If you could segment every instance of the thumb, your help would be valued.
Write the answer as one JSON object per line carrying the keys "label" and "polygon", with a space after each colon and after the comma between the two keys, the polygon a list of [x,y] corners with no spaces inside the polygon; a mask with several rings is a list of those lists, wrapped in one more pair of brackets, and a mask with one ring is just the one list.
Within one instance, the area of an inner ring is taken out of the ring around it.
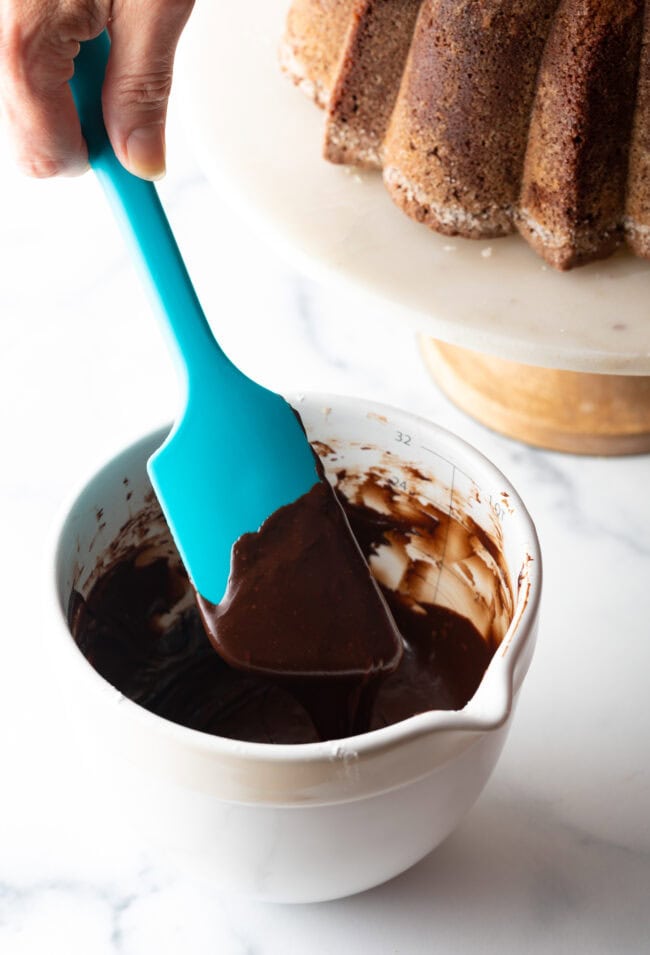
{"label": "thumb", "polygon": [[103,109],[106,128],[114,150],[121,163],[134,174],[149,180],[161,178],[165,171],[165,144],[164,131],[167,107],[171,86],[174,54],[179,37],[192,9],[193,0],[149,0],[145,3],[134,0],[121,0],[114,4],[110,30],[112,42],[103,90]]}

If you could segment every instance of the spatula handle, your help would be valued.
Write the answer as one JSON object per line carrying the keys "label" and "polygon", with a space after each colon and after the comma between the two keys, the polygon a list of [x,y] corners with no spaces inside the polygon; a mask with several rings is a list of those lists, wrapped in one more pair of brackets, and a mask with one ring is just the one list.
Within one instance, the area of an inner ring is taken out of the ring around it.
{"label": "spatula handle", "polygon": [[240,374],[228,360],[216,342],[201,307],[153,183],[138,178],[124,168],[115,155],[104,126],[101,93],[110,47],[109,35],[105,32],[95,39],[83,43],[75,62],[75,73],[70,83],[88,148],[90,163],[102,185],[136,261],[139,265],[155,306],[171,339],[174,352],[187,383],[202,374],[214,373],[215,357],[230,372]]}

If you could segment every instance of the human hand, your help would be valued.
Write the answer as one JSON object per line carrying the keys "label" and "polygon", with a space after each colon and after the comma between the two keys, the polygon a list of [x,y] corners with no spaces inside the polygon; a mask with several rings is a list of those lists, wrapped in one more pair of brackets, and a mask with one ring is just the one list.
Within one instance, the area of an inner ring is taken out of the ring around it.
{"label": "human hand", "polygon": [[87,169],[87,152],[68,82],[74,72],[73,61],[83,41],[96,37],[107,26],[111,36],[111,48],[103,90],[103,109],[106,128],[116,155],[127,169],[145,179],[159,179],[165,171],[164,127],[176,44],[193,6],[194,0],[0,0],[0,111],[21,168],[31,176],[75,175]]}

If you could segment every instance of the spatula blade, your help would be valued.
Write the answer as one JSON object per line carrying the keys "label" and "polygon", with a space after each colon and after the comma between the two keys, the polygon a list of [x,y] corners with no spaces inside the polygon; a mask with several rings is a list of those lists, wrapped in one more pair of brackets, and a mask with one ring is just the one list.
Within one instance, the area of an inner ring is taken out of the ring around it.
{"label": "spatula blade", "polygon": [[318,479],[316,460],[295,412],[281,396],[247,381],[246,387],[255,388],[254,402],[232,399],[224,409],[223,392],[215,386],[213,394],[192,395],[184,414],[163,445],[148,461],[149,475],[180,554],[196,589],[204,598],[216,604],[222,599],[228,581],[232,545],[246,532],[256,531],[272,513],[308,492]]}

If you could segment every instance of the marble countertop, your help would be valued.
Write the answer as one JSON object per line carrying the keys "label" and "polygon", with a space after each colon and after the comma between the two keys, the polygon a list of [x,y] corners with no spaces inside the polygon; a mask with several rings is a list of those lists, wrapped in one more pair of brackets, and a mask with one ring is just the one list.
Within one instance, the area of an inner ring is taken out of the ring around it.
{"label": "marble countertop", "polygon": [[0,377],[4,466],[0,474],[0,573],[4,597],[0,673],[0,951],[5,955],[163,955],[184,950],[195,955],[296,955],[428,953],[640,953],[650,951],[650,503],[650,458],[580,459],[530,449],[489,432],[458,412],[433,385],[421,360],[415,337],[392,317],[333,288],[318,287],[295,273],[210,190],[185,146],[176,112],[171,115],[169,175],[160,188],[202,300],[229,354],[250,374],[278,390],[309,389],[354,394],[410,409],[454,431],[486,453],[515,483],[537,523],[545,560],[545,591],[539,644],[505,751],[484,794],[458,830],[433,855],[391,883],[344,901],[297,907],[262,905],[221,896],[210,885],[187,880],[101,808],[104,802],[65,732],[55,674],[44,665],[42,649],[52,623],[42,609],[49,564],[49,526],[80,480],[116,450],[174,415],[175,378],[147,305],[94,179],[33,182],[21,179],[3,156],[0,231]]}

